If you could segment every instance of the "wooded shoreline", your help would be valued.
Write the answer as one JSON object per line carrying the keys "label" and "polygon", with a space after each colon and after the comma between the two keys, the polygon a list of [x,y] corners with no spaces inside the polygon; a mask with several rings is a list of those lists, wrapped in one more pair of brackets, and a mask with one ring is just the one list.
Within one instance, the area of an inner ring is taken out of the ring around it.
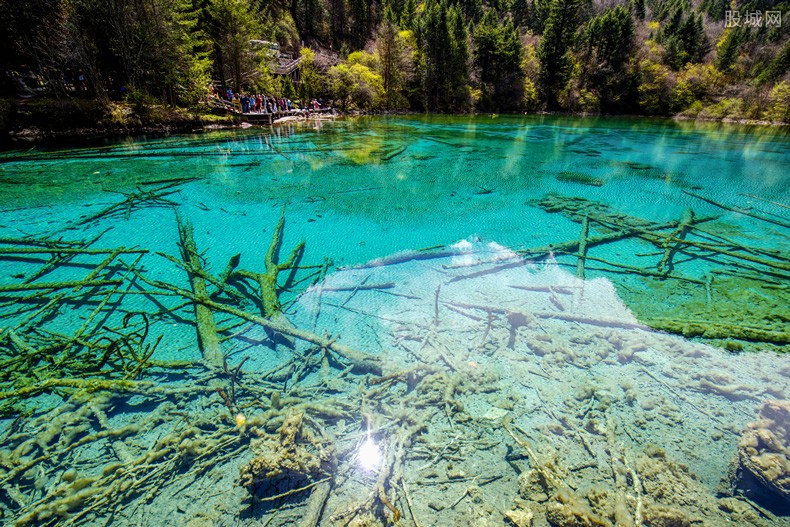
{"label": "wooded shoreline", "polygon": [[[21,145],[37,144],[41,143],[53,146],[67,145],[76,142],[81,144],[85,142],[147,136],[165,136],[173,134],[198,133],[220,130],[241,129],[247,127],[238,119],[231,115],[224,116],[209,114],[205,114],[188,119],[176,118],[142,124],[108,126],[98,121],[91,126],[58,127],[47,129],[41,127],[39,123],[26,123],[20,120],[14,128],[3,128],[0,132],[0,148],[14,148]],[[389,116],[397,115],[408,116],[442,115],[447,116],[490,117],[546,117],[604,119],[624,119],[638,121],[716,124],[731,126],[744,126],[766,128],[779,131],[788,127],[790,123],[759,120],[725,118],[721,119],[694,118],[683,116],[668,116],[664,117],[624,114],[596,114],[581,112],[527,112],[496,114],[490,114],[479,112],[459,112],[455,113],[439,112],[426,113],[410,111],[338,112],[337,117],[343,118]],[[269,126],[254,126],[261,129]]]}

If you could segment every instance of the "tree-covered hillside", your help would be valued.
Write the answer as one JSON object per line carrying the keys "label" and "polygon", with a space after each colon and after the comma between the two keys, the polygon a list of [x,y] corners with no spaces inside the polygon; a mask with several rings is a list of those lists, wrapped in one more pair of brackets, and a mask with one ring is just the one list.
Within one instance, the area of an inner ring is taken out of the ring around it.
{"label": "tree-covered hillside", "polygon": [[[790,122],[790,4],[785,0],[755,0],[744,3],[724,0],[87,0],[0,0],[0,70],[5,71],[4,96],[10,97],[32,82],[54,97],[94,99],[102,103],[124,99],[134,103],[155,101],[189,108],[204,99],[213,78],[226,90],[284,95],[303,100],[319,96],[347,109],[395,109],[446,112],[510,112],[543,110],[760,119]],[[302,55],[300,83],[273,74],[273,45],[278,42],[281,51]]]}

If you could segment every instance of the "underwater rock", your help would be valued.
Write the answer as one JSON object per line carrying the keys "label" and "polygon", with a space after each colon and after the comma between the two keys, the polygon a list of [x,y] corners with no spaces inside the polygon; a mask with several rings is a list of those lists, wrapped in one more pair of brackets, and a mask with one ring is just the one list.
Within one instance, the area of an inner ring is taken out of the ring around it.
{"label": "underwater rock", "polygon": [[637,467],[646,495],[650,497],[652,501],[658,502],[652,507],[657,510],[661,508],[657,504],[686,508],[697,513],[705,513],[718,510],[715,501],[698,476],[689,470],[688,466],[669,460],[663,449],[653,445],[648,445],[645,449],[645,454],[638,459]]}
{"label": "underwater rock", "polygon": [[[251,447],[256,456],[246,465],[241,468],[240,484],[253,495],[263,488],[264,492],[268,494],[273,489],[279,492],[290,489],[310,478],[319,474],[323,464],[329,460],[330,454],[328,450],[323,448],[307,431],[303,430],[303,413],[291,412],[275,435],[261,433],[261,437],[251,441]],[[308,451],[308,445],[316,454]]]}
{"label": "underwater rock", "polygon": [[530,509],[513,509],[505,512],[504,515],[515,527],[529,527],[532,525],[533,513]]}
{"label": "underwater rock", "polygon": [[732,497],[718,499],[720,509],[729,514],[733,522],[739,525],[741,524],[748,525],[746,524],[761,525],[760,517],[757,513],[756,510],[743,500]]}
{"label": "underwater rock", "polygon": [[550,524],[560,527],[611,527],[611,522],[595,513],[588,504],[574,493],[568,489],[561,489],[556,496],[556,500],[548,504],[546,508],[546,518]]}
{"label": "underwater rock", "polygon": [[760,411],[759,419],[748,425],[739,442],[738,453],[738,462],[743,471],[756,479],[762,486],[790,502],[790,401],[767,401]]}
{"label": "underwater rock", "polygon": [[689,518],[687,514],[681,510],[677,508],[651,503],[647,503],[644,512],[644,524],[653,527],[690,527],[694,524],[700,524],[700,520]]}

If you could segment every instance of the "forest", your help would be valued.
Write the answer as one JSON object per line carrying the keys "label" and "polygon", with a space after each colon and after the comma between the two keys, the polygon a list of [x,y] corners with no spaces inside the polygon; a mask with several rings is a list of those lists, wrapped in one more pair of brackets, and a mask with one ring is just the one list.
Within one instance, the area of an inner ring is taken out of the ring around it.
{"label": "forest", "polygon": [[[88,120],[127,110],[141,111],[159,106],[197,111],[213,84],[221,91],[274,94],[305,101],[318,96],[344,110],[382,111],[519,113],[537,111],[668,116],[790,122],[790,3],[782,0],[533,0],[0,0],[0,69],[3,73],[0,120],[7,119],[21,86],[40,97],[76,105]],[[301,56],[299,81],[273,73],[273,53]]]}

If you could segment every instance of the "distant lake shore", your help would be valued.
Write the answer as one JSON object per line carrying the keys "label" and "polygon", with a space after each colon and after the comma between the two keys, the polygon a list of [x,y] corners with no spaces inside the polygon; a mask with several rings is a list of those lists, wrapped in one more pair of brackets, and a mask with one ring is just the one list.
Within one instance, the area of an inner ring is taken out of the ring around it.
{"label": "distant lake shore", "polygon": [[[208,111],[188,112],[183,109],[160,106],[142,109],[123,104],[115,104],[108,109],[97,106],[97,101],[72,99],[60,101],[45,99],[19,101],[6,99],[0,103],[0,144],[7,148],[40,143],[55,146],[75,143],[82,144],[138,136],[155,136],[225,129],[243,128],[250,125],[245,123],[237,116]],[[680,115],[674,116],[619,115],[565,112],[530,112],[509,114],[473,113],[458,112],[454,114],[440,113],[435,115],[488,118],[532,116],[577,117],[596,119],[617,119],[644,120],[649,122],[672,121],[687,123],[708,123],[741,126],[754,126],[785,129],[788,123],[761,120],[725,118],[721,119],[701,118]],[[411,115],[418,116],[433,115],[419,112],[388,111],[371,113],[352,111],[342,112],[338,110],[338,117],[371,117],[393,115]]]}

